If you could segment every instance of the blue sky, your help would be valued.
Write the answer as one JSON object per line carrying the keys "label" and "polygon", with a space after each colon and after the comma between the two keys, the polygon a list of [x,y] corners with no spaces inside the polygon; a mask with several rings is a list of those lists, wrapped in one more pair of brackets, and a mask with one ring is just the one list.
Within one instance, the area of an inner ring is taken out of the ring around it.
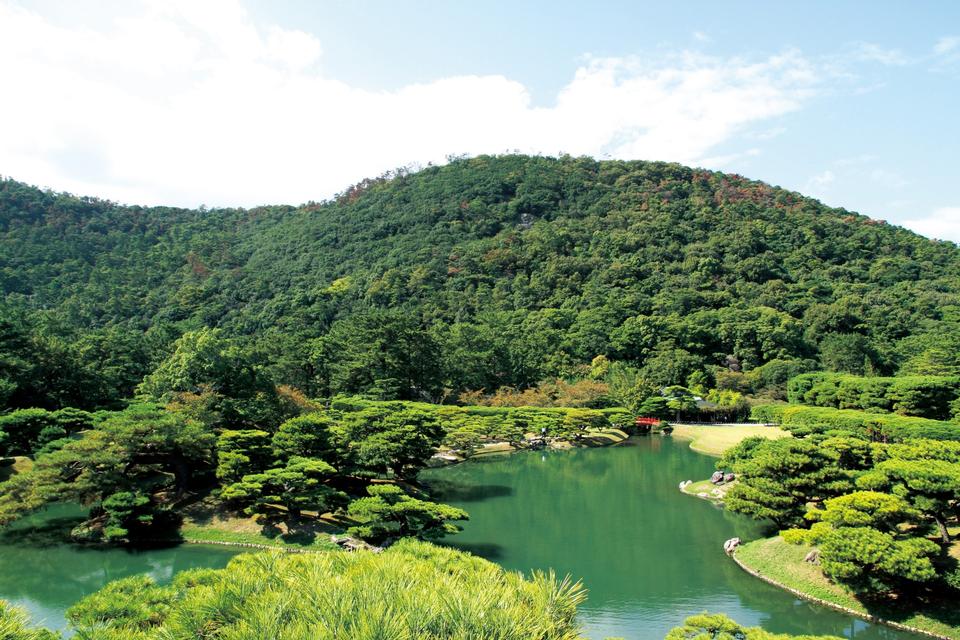
{"label": "blue sky", "polygon": [[243,205],[323,199],[364,177],[401,165],[440,162],[448,155],[507,151],[668,160],[739,173],[818,197],[826,203],[908,226],[928,235],[960,241],[960,170],[955,157],[960,146],[960,2],[683,2],[445,2],[189,0],[102,3],[0,0],[0,69],[17,99],[0,101],[0,119],[14,129],[0,141],[0,173],[53,188],[146,204]]}

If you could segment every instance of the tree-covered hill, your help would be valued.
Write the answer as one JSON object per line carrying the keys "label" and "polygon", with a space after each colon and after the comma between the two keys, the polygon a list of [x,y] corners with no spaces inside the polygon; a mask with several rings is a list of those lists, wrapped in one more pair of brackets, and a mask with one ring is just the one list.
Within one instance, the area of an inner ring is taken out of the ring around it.
{"label": "tree-covered hill", "polygon": [[249,209],[192,210],[136,207],[42,191],[12,180],[0,181],[0,277],[5,297],[0,325],[0,386],[10,406],[99,405],[128,396],[183,332],[213,326],[250,352],[277,382],[291,384],[314,396],[341,391],[438,399],[444,392],[533,385],[544,379],[582,376],[598,354],[633,367],[654,385],[685,384],[693,376],[744,370],[781,384],[788,374],[819,368],[849,373],[960,374],[960,249],[760,182],[673,164],[516,156],[485,156],[362,182],[328,203]]}

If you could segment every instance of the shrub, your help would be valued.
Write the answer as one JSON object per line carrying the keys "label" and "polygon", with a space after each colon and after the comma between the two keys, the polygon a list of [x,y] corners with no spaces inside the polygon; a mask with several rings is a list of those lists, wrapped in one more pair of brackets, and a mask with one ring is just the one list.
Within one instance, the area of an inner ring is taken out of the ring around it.
{"label": "shrub", "polygon": [[414,541],[402,541],[382,554],[329,552],[306,554],[264,553],[238,556],[223,570],[196,570],[179,573],[171,586],[160,587],[144,576],[115,582],[69,609],[68,617],[80,637],[184,640],[202,637],[235,638],[272,638],[315,637],[317,630],[323,629],[325,636],[343,638],[376,637],[437,639],[450,637],[573,640],[579,637],[575,609],[586,597],[580,584],[535,571],[527,578],[467,554]]}

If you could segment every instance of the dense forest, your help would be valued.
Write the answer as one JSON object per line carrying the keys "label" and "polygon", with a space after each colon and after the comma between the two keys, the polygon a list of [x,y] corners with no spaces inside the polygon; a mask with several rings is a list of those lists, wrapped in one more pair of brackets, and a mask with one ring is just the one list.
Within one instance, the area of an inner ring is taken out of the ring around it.
{"label": "dense forest", "polygon": [[727,390],[785,398],[787,378],[819,369],[855,375],[957,375],[960,371],[960,249],[760,182],[673,164],[517,156],[483,156],[360,182],[328,202],[240,209],[192,210],[130,206],[36,189],[13,180],[0,181],[0,399],[6,407],[119,409],[177,348],[179,337],[208,329],[230,346],[218,350],[218,365],[243,373],[247,387],[286,385],[311,398],[356,393],[372,398],[446,401],[592,380],[614,386],[619,382]]}

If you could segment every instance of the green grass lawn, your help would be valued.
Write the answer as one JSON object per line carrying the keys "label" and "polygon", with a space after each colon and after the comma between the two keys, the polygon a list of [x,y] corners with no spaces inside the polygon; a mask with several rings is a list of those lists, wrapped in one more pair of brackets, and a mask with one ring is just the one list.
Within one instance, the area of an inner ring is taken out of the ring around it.
{"label": "green grass lawn", "polygon": [[897,607],[895,603],[887,601],[874,603],[862,600],[842,587],[831,582],[824,576],[818,565],[802,561],[811,548],[805,545],[789,545],[778,536],[747,543],[736,550],[736,558],[747,567],[780,584],[821,600],[853,610],[865,615],[875,616],[946,637],[960,639],[960,602],[923,603],[918,607]]}
{"label": "green grass lawn", "polygon": [[709,455],[718,456],[744,439],[753,436],[760,436],[774,439],[778,438],[789,437],[789,433],[777,427],[754,425],[722,426],[711,426],[683,425],[674,425],[673,437],[691,441],[690,447],[695,451]]}
{"label": "green grass lawn", "polygon": [[611,428],[607,429],[593,430],[588,430],[584,435],[580,442],[589,446],[605,446],[614,444],[618,444],[629,438],[628,434],[618,429]]}
{"label": "green grass lawn", "polygon": [[207,499],[191,505],[185,509],[184,521],[180,531],[181,538],[187,542],[206,543],[248,544],[281,549],[314,550],[338,549],[337,545],[330,541],[330,535],[343,533],[345,526],[328,514],[314,520],[307,519],[293,531],[282,525],[272,527],[260,525],[251,517],[239,516],[224,509],[213,500]]}
{"label": "green grass lawn", "polygon": [[326,550],[340,548],[329,540],[329,534],[317,534],[299,539],[280,534],[274,537],[269,537],[258,531],[251,531],[235,530],[214,525],[200,525],[192,523],[185,523],[181,530],[181,535],[185,541],[193,543],[202,543],[246,545],[247,544],[280,549],[313,550]]}
{"label": "green grass lawn", "polygon": [[34,463],[30,458],[23,456],[18,456],[11,458],[0,458],[0,482],[4,482],[14,475],[24,472],[32,468]]}

